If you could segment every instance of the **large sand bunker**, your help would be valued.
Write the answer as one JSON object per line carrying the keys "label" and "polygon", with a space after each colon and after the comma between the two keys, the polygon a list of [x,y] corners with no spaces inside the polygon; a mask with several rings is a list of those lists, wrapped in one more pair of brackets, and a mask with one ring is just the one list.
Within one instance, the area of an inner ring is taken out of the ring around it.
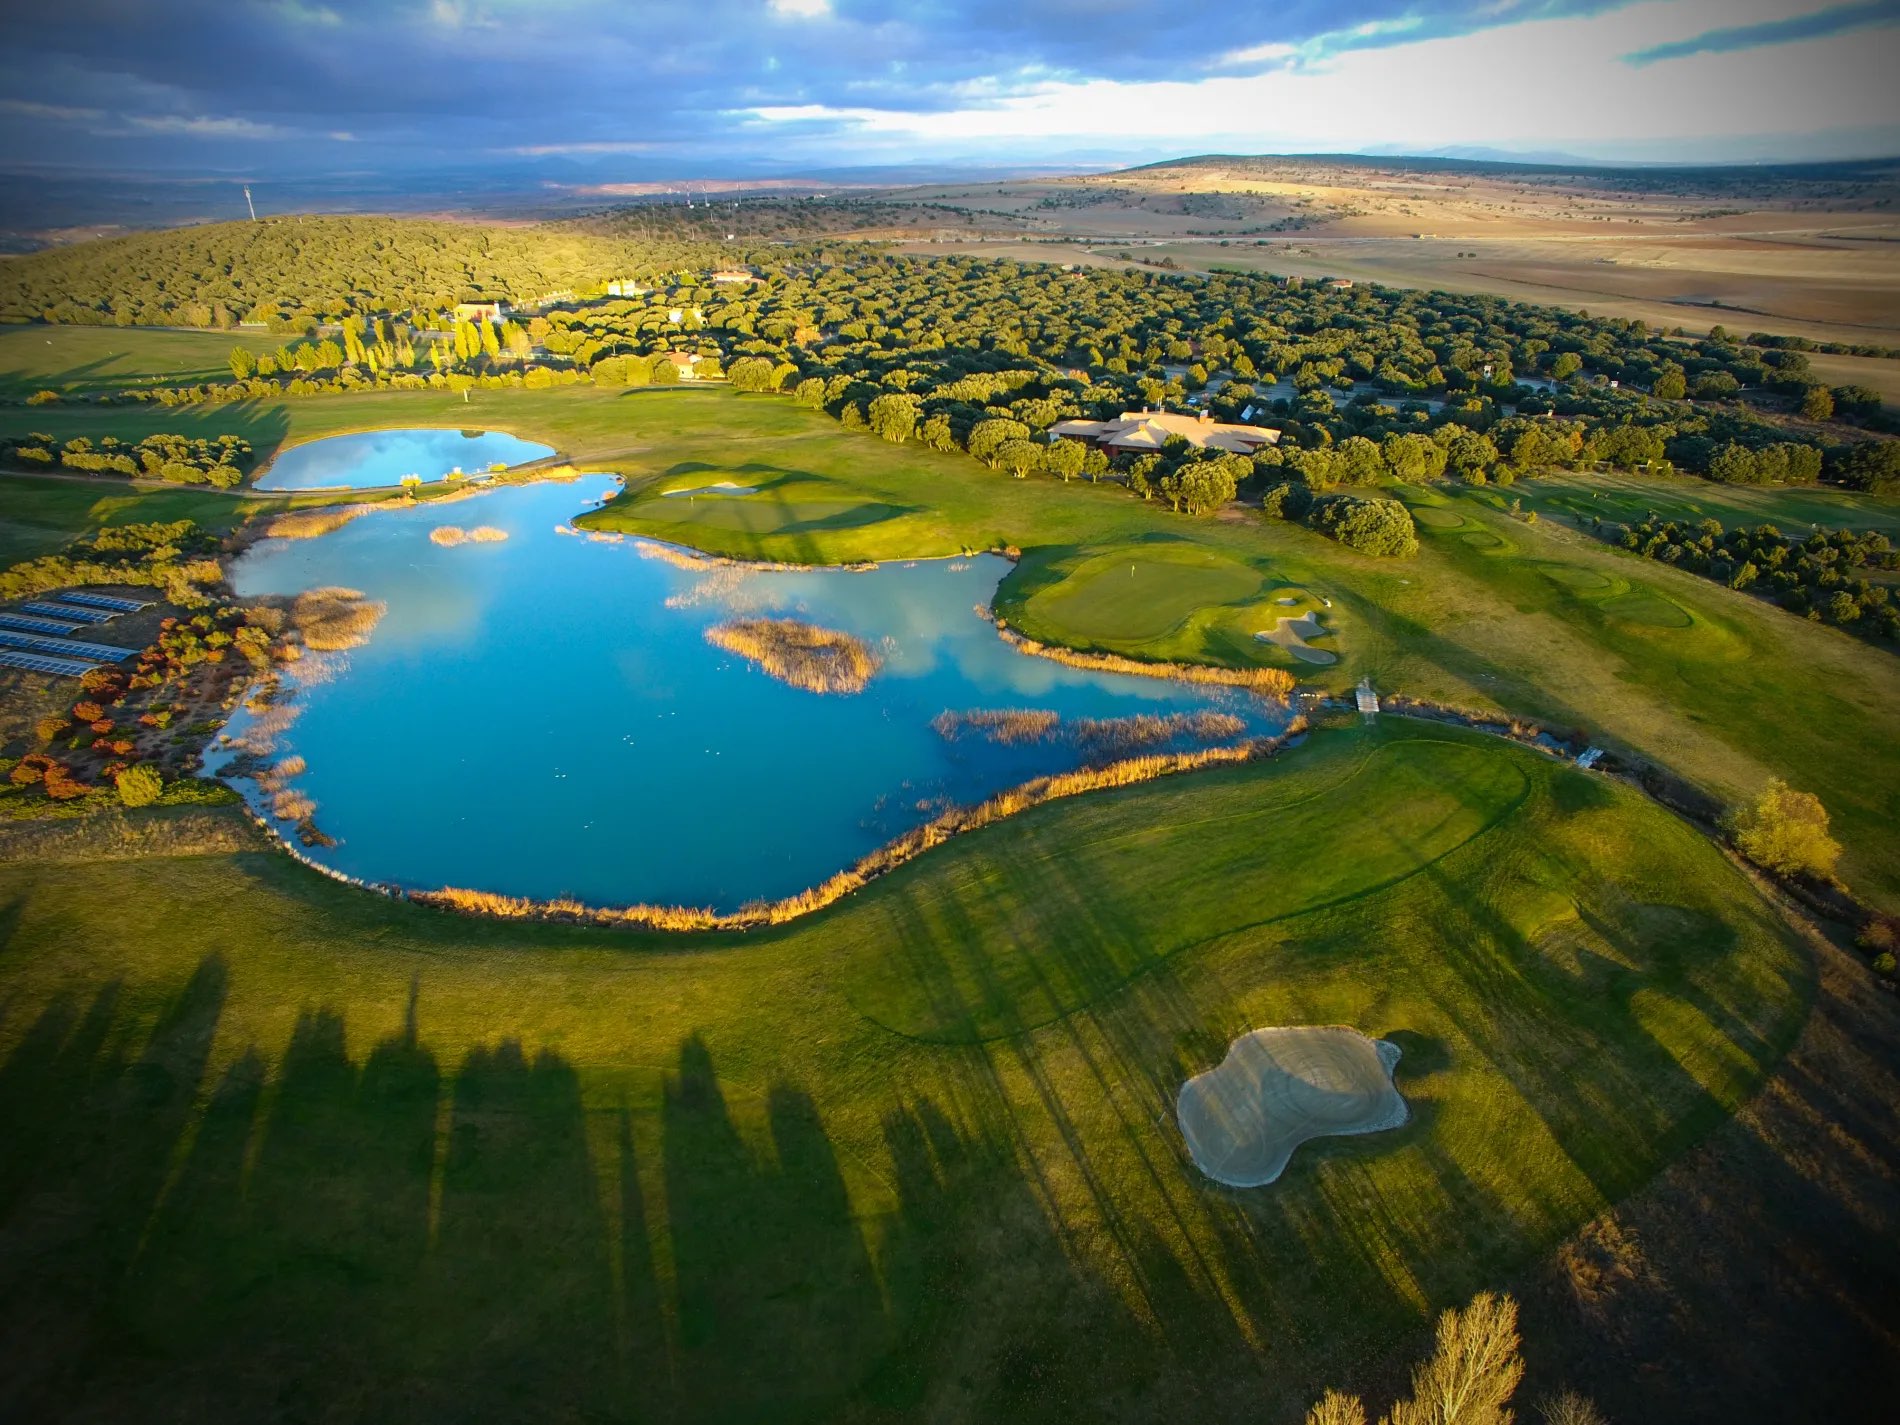
{"label": "large sand bunker", "polygon": [[1257,1030],[1235,1039],[1220,1066],[1187,1080],[1178,1095],[1176,1115],[1195,1163],[1210,1178],[1229,1187],[1260,1187],[1276,1181],[1299,1145],[1315,1137],[1371,1133],[1401,1126],[1408,1117],[1407,1106],[1391,1080],[1400,1052],[1397,1046],[1344,1027],[1284,1027]]}
{"label": "large sand bunker", "polygon": [[1302,661],[1315,664],[1332,664],[1338,661],[1337,655],[1329,650],[1312,647],[1306,640],[1324,636],[1327,632],[1314,612],[1298,616],[1282,616],[1277,618],[1273,629],[1260,631],[1254,635],[1257,640],[1274,643]]}

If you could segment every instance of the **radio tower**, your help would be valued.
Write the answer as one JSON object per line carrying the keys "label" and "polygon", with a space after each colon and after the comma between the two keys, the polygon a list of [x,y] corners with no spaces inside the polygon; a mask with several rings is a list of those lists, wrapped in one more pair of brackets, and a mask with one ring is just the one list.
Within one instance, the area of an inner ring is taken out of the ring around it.
{"label": "radio tower", "polygon": [[245,184],[243,191],[249,209],[251,221],[256,222],[257,218],[249,187]]}

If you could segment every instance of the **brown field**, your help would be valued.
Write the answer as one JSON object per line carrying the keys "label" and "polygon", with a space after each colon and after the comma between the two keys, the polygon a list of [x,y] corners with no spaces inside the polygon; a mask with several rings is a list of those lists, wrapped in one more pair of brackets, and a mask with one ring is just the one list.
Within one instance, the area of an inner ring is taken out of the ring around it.
{"label": "brown field", "polygon": [[[1900,181],[1892,171],[1864,172],[1849,180],[1703,171],[1680,176],[1434,168],[1266,159],[1200,161],[1093,176],[905,190],[893,199],[966,209],[985,231],[982,236],[910,243],[917,251],[970,250],[1001,256],[1096,265],[1168,259],[1190,271],[1218,265],[1497,295],[1703,331],[1715,324],[1844,342],[1900,345],[1900,220],[1890,204]],[[1876,386],[1865,374],[1838,378]]]}

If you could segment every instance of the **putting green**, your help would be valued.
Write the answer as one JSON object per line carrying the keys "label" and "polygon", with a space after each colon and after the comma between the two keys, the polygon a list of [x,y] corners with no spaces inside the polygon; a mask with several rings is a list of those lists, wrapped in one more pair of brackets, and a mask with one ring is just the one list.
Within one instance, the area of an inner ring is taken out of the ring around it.
{"label": "putting green", "polygon": [[1681,629],[1691,627],[1695,621],[1680,605],[1650,590],[1639,587],[1602,601],[1603,610],[1621,622],[1662,629]]}
{"label": "putting green", "polygon": [[1419,505],[1412,507],[1411,512],[1416,523],[1429,528],[1440,529],[1454,529],[1462,526],[1466,523],[1462,516],[1448,509],[1432,505]]}
{"label": "putting green", "polygon": [[1125,557],[1119,554],[1087,562],[1052,588],[1037,595],[1038,612],[1090,642],[1108,641],[1138,643],[1165,636],[1211,605],[1230,605],[1259,595],[1264,581],[1258,573],[1235,562],[1188,558]]}
{"label": "putting green", "polygon": [[1536,567],[1546,577],[1568,591],[1582,595],[1599,594],[1615,589],[1618,585],[1610,577],[1600,572],[1590,569],[1541,561]]}

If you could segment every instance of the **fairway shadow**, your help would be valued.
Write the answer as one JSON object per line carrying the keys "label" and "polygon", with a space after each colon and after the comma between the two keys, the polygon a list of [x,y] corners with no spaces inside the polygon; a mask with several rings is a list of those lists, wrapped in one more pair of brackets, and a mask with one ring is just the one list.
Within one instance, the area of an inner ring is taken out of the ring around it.
{"label": "fairway shadow", "polygon": [[798,1086],[775,1083],[742,1131],[706,1044],[690,1037],[648,1101],[587,1108],[578,1072],[558,1054],[506,1041],[470,1049],[451,1076],[421,1038],[414,990],[404,1028],[352,1056],[343,1018],[322,1008],[302,1011],[277,1063],[252,1046],[206,1077],[224,994],[223,962],[209,957],[144,1035],[116,987],[44,1007],[0,1066],[0,1358],[9,1362],[0,1407],[9,1418],[139,1415],[141,1402],[200,1420],[372,1414],[414,1419],[553,1418],[716,1420],[824,1413],[852,1395],[912,1404],[934,1388],[946,1353],[990,1404],[1087,1394],[1102,1362],[1045,1367],[1043,1344],[991,1320],[995,1359],[975,1359],[933,1329],[945,1310],[961,1311],[970,1172],[1010,1199],[1011,1239],[1038,1263],[1037,1287],[1068,1312],[1079,1290],[1108,1351],[1142,1333],[1101,1286],[1082,1281],[1033,1193],[1008,1171],[996,1140],[964,1135],[926,1098],[886,1120],[885,1205],[865,1219],[817,1104]]}

